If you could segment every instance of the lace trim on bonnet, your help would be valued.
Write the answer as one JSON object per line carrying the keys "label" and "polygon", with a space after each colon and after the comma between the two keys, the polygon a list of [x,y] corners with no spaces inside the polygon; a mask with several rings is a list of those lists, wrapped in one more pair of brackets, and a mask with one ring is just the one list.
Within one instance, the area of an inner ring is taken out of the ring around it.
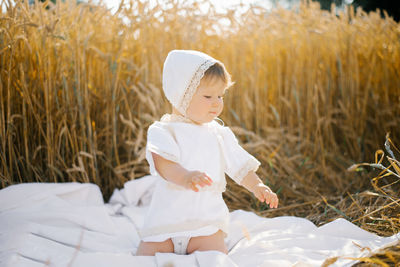
{"label": "lace trim on bonnet", "polygon": [[206,60],[205,62],[201,64],[194,74],[188,85],[177,109],[185,115],[186,115],[186,111],[193,96],[196,90],[199,85],[201,80],[203,77],[206,70],[216,63],[216,61],[210,60]]}

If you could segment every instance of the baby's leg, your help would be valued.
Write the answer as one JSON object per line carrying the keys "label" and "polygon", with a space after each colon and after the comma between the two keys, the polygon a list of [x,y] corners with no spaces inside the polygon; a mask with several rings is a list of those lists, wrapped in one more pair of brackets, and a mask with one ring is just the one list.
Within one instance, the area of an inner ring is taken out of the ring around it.
{"label": "baby's leg", "polygon": [[136,255],[139,256],[154,256],[156,252],[167,253],[173,253],[174,251],[174,247],[172,242],[170,238],[168,240],[161,242],[145,242],[141,241],[137,250]]}
{"label": "baby's leg", "polygon": [[228,250],[225,244],[224,239],[224,233],[220,230],[213,235],[207,236],[192,237],[189,242],[187,249],[187,253],[190,254],[197,250],[198,251],[216,250],[222,252],[226,254],[228,254]]}

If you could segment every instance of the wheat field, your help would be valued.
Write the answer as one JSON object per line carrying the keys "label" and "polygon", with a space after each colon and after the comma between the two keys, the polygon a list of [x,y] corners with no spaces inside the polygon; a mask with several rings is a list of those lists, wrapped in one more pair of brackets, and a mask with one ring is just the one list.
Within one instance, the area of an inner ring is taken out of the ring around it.
{"label": "wheat field", "polygon": [[[230,209],[251,210],[262,216],[294,215],[304,217],[320,225],[339,217],[346,218],[368,231],[387,236],[400,231],[400,170],[398,145],[400,138],[400,25],[388,16],[381,17],[378,12],[366,13],[350,6],[340,13],[324,11],[315,2],[305,1],[290,10],[278,8],[268,11],[256,4],[245,10],[233,7],[224,14],[217,12],[214,6],[206,1],[168,1],[154,5],[138,0],[124,1],[114,14],[104,6],[70,1],[53,3],[49,1],[29,5],[27,1],[2,1],[0,17],[0,168],[1,188],[17,183],[32,182],[88,182],[100,185],[106,202],[114,189],[122,187],[125,182],[148,174],[145,152],[147,126],[171,110],[162,92],[161,78],[163,61],[171,49],[191,49],[203,51],[224,62],[235,83],[226,95],[224,112],[221,117],[233,130],[245,148],[262,162],[258,175],[279,194],[281,208],[269,210],[249,193],[230,181],[224,197]],[[363,261],[382,265],[391,263],[391,258],[400,259],[398,247]],[[207,3],[210,9],[205,13],[198,7]]]}

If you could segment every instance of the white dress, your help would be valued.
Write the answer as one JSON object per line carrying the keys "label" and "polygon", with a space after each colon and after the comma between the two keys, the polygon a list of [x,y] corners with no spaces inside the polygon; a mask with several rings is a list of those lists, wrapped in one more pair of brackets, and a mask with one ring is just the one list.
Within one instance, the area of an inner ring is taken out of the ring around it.
{"label": "white dress", "polygon": [[[161,242],[173,237],[184,236],[194,237],[211,235],[220,230],[227,233],[229,217],[229,211],[222,197],[226,184],[225,173],[229,175],[234,181],[240,184],[241,180],[251,171],[256,171],[261,163],[241,147],[231,130],[227,127],[222,126],[216,121],[199,125],[187,121],[182,117],[166,113],[160,120],[153,123],[148,130],[147,137],[146,158],[150,166],[150,174],[161,177],[156,184],[151,203],[143,225],[139,232],[143,242]],[[205,172],[213,181],[212,185],[203,187],[197,192],[189,190],[166,180],[159,175],[155,169],[151,151],[171,161],[179,163],[182,167],[188,170]]]}

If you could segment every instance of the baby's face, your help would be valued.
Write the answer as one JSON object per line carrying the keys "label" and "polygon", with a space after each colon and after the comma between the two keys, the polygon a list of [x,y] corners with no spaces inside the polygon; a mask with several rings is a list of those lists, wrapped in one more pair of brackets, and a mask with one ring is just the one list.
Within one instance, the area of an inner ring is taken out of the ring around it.
{"label": "baby's face", "polygon": [[226,84],[220,79],[216,78],[212,79],[212,78],[206,80],[202,79],[187,109],[186,113],[187,117],[195,122],[200,124],[210,122],[214,119],[220,115],[223,109],[223,96],[226,88]]}

